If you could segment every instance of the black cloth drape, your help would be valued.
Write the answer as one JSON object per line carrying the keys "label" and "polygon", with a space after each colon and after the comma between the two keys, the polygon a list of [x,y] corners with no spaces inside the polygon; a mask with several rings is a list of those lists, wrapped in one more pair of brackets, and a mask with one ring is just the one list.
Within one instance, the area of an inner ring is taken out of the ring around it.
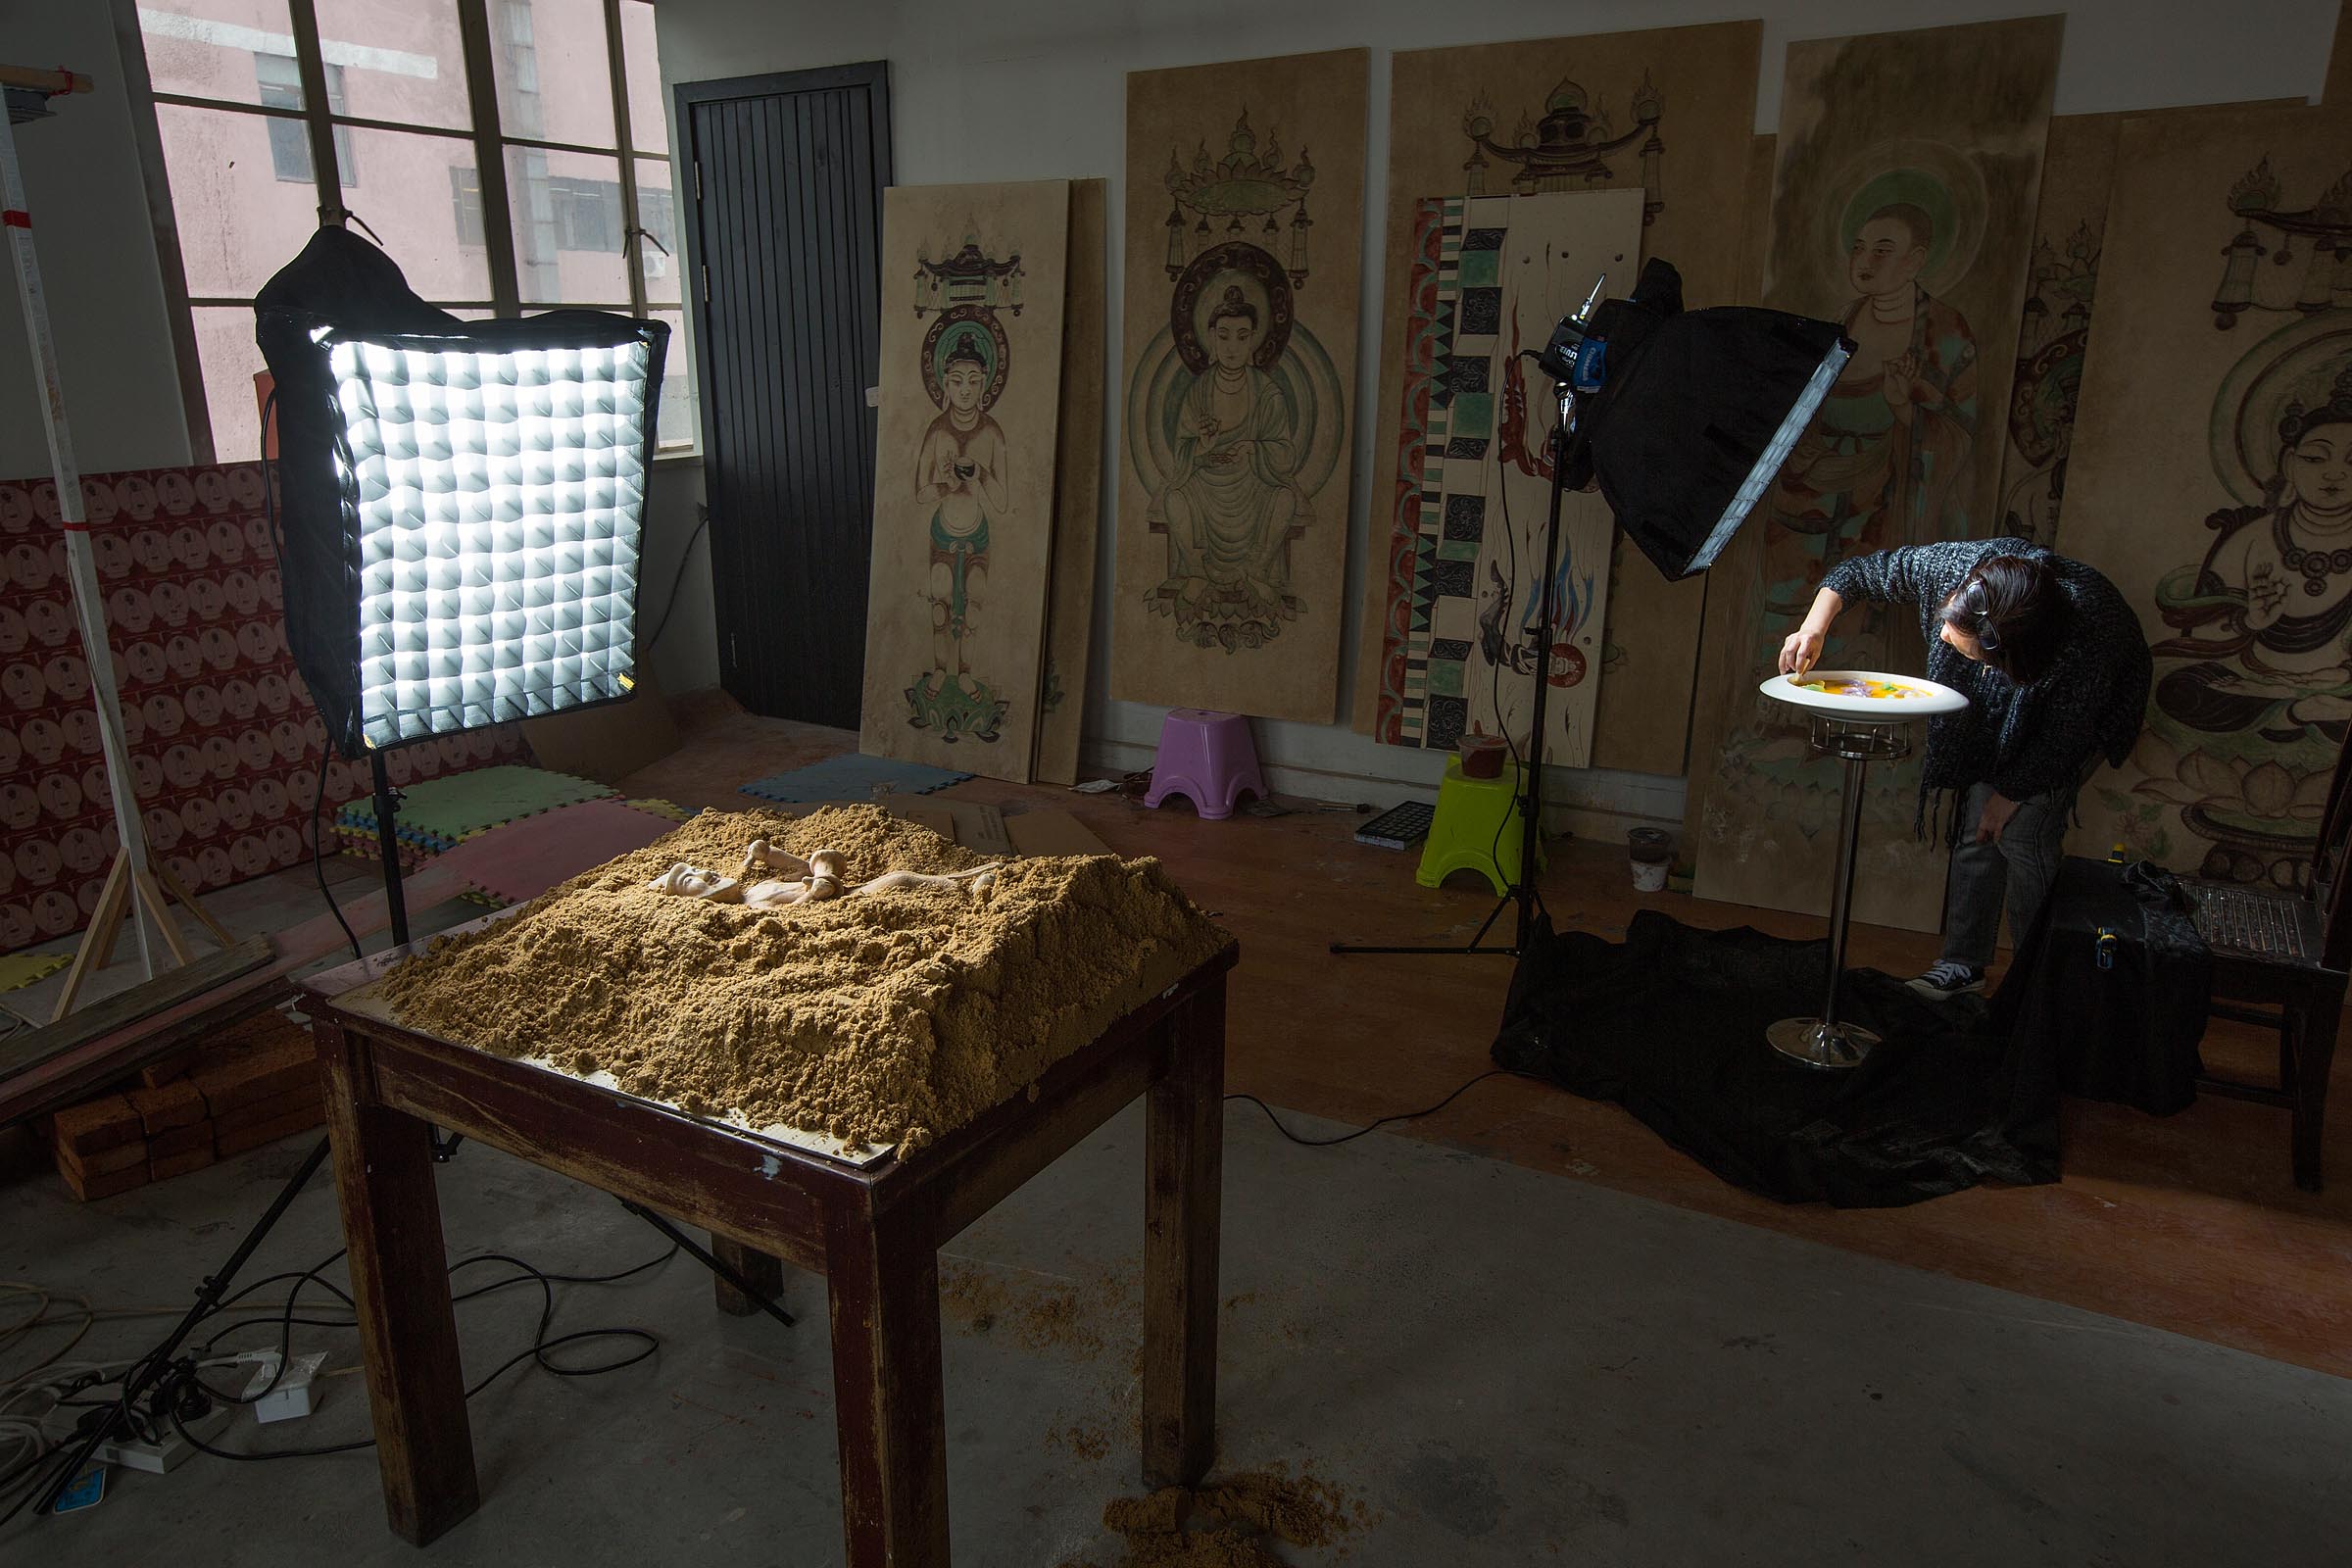
{"label": "black cloth drape", "polygon": [[1777,939],[1747,928],[1702,932],[1646,909],[1636,915],[1622,944],[1582,933],[1556,933],[1544,920],[1516,973],[1493,1054],[1498,1064],[1548,1078],[1580,1096],[1618,1103],[1728,1181],[1785,1201],[1823,1200],[1838,1206],[1897,1206],[1990,1180],[2021,1184],[2052,1181],[2058,1174],[2056,1072],[2036,1057],[2048,1042],[2020,1048],[1977,998],[1936,1004],[1875,970],[1849,971],[1840,1012],[1882,1034],[1885,1043],[1854,1069],[1823,1073],[1785,1060],[1765,1043],[1766,1026],[1783,1017],[1819,1014],[1824,995],[1827,943]]}

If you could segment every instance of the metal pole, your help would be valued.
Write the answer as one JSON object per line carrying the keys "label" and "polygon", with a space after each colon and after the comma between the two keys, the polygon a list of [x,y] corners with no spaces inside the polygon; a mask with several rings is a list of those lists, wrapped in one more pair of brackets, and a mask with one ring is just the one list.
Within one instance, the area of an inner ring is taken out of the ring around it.
{"label": "metal pole", "polygon": [[156,956],[141,886],[149,875],[149,858],[121,713],[119,692],[105,621],[103,596],[89,541],[85,510],[65,409],[61,375],[33,244],[29,212],[9,115],[0,109],[0,217],[10,240],[28,335],[43,386],[42,408],[77,625],[84,650],[122,855],[125,856],[133,889],[127,903],[145,974],[156,974]]}
{"label": "metal pole", "polygon": [[1848,755],[1843,760],[1841,807],[1830,916],[1828,987],[1822,1022],[1834,1030],[1838,1022],[1838,998],[1846,952],[1852,889],[1856,860],[1866,760]]}
{"label": "metal pole", "polygon": [[1536,625],[1532,635],[1535,680],[1531,734],[1522,798],[1522,850],[1518,876],[1519,902],[1513,953],[1524,953],[1532,940],[1541,833],[1543,766],[1546,735],[1553,597],[1566,473],[1572,440],[1573,398],[1564,383],[1559,389],[1560,417],[1552,436],[1552,470]]}
{"label": "metal pole", "polygon": [[410,940],[395,817],[398,797],[390,784],[382,752],[370,748],[369,753],[372,774],[377,836],[383,866],[391,939],[394,946],[404,945]]}

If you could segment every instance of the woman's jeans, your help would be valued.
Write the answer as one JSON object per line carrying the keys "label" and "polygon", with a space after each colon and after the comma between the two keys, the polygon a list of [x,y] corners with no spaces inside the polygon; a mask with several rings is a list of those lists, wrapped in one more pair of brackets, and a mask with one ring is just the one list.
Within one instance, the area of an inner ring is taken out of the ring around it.
{"label": "woman's jeans", "polygon": [[1981,970],[1988,966],[1994,956],[2003,908],[2009,913],[2013,944],[2022,944],[2048,894],[2060,862],[2075,791],[2063,790],[2037,795],[2020,803],[1996,842],[1977,842],[1976,825],[1993,787],[1980,782],[1965,791],[1959,807],[1960,838],[1952,853],[1947,887],[1943,958]]}

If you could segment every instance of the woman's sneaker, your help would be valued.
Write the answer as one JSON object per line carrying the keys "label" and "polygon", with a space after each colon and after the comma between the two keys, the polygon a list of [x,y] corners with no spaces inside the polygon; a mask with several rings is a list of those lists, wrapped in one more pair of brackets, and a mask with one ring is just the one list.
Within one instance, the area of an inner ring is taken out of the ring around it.
{"label": "woman's sneaker", "polygon": [[1934,1000],[1942,1001],[1960,994],[1982,992],[1984,986],[1984,970],[1949,960],[1939,960],[1926,972],[1908,982],[1909,990]]}

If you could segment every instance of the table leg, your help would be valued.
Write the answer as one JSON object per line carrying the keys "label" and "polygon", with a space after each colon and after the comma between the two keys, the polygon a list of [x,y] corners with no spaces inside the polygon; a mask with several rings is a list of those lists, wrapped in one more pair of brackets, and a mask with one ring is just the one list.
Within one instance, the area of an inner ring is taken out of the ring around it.
{"label": "table leg", "polygon": [[[712,1254],[746,1280],[768,1302],[780,1301],[784,1287],[783,1263],[779,1258],[713,1233],[710,1243]],[[756,1314],[762,1309],[724,1276],[713,1274],[715,1304],[721,1312],[738,1317]]]}
{"label": "table leg", "polygon": [[895,1213],[836,1212],[827,1223],[827,1272],[848,1568],[948,1568],[949,1543],[936,1235],[923,1216],[905,1207]]}
{"label": "table leg", "polygon": [[1168,1015],[1173,1047],[1168,1074],[1149,1091],[1147,1140],[1147,1231],[1144,1269],[1143,1475],[1147,1486],[1193,1485],[1204,1475],[1214,1455],[1226,986],[1221,976]]}
{"label": "table leg", "polygon": [[479,1498],[427,1123],[365,1100],[364,1044],[329,1021],[314,1023],[325,1081],[327,1121],[388,1520],[394,1533],[418,1546],[429,1543],[475,1510]]}

